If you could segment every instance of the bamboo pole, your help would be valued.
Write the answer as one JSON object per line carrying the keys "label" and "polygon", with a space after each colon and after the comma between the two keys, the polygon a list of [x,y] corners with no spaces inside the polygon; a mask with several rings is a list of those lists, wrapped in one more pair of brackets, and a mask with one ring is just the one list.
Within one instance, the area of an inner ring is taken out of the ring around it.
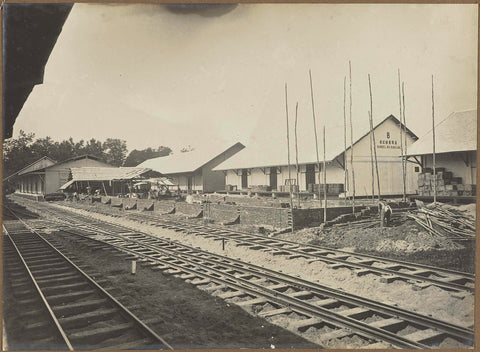
{"label": "bamboo pole", "polygon": [[375,194],[374,193],[374,185],[375,181],[374,170],[373,149],[372,129],[372,128],[370,124],[371,116],[371,111],[368,112],[369,118],[369,122],[370,130],[369,134],[370,148],[370,154],[371,166],[372,186],[372,203],[374,203]]}
{"label": "bamboo pole", "polygon": [[[371,128],[374,147],[374,153],[376,172],[377,178],[378,198],[379,202],[381,198],[380,180],[379,177],[378,162],[376,150],[375,131],[374,133],[373,124],[373,115],[371,111],[370,113],[370,128]],[[371,87],[371,83],[370,74],[368,74],[369,86],[370,93],[371,107],[373,104],[372,102],[373,100]]]}
{"label": "bamboo pole", "polygon": [[[289,133],[289,129],[288,108],[288,102],[287,87],[287,83],[285,83],[285,97],[286,117],[286,127],[287,147],[288,168],[288,173],[289,179],[288,183],[289,187],[290,203],[290,208],[292,211],[293,207],[293,202],[291,184],[291,177],[290,158],[290,154]],[[293,221],[292,223],[292,227],[291,229],[293,233]]]}
{"label": "bamboo pole", "polygon": [[369,86],[370,104],[369,116],[370,132],[370,149],[371,163],[372,183],[372,201],[374,201],[374,181],[375,183],[374,176],[374,169],[373,158],[372,141],[373,143],[372,136],[372,131],[373,127],[370,123],[370,122],[373,118],[373,99],[371,85],[370,75],[368,75]]}
{"label": "bamboo pole", "polygon": [[346,106],[346,76],[344,76],[344,102],[343,106],[344,120],[344,189],[345,201],[345,205],[347,205],[347,198],[348,180],[348,176],[347,178],[348,172],[346,156],[347,145],[346,136]]}
{"label": "bamboo pole", "polygon": [[297,131],[298,111],[298,102],[296,103],[295,122],[295,141],[296,161],[296,182],[298,191],[297,192],[298,206],[300,207],[299,185],[299,173],[298,154],[298,144]]}
{"label": "bamboo pole", "polygon": [[320,171],[320,163],[319,159],[318,142],[316,124],[315,111],[314,107],[313,86],[311,72],[311,70],[309,70],[310,83],[311,93],[312,108],[313,118],[314,131],[316,148],[316,152],[317,164],[319,175],[319,183],[318,194],[320,205],[321,208],[322,206],[321,193],[321,189],[320,184],[321,186]]}
{"label": "bamboo pole", "polygon": [[324,182],[323,183],[325,188],[324,191],[324,224],[326,223],[327,219],[327,190],[326,171],[326,143],[325,128],[325,124],[323,127],[323,178]]}
{"label": "bamboo pole", "polygon": [[373,127],[373,120],[370,114],[370,128],[372,132],[373,145],[374,155],[375,165],[377,178],[378,198],[379,202],[381,198],[380,182],[379,177],[378,165],[376,149],[375,133]]}
{"label": "bamboo pole", "polygon": [[403,143],[403,125],[402,127],[403,121],[402,104],[401,95],[400,74],[400,69],[398,69],[398,86],[399,106],[399,110],[400,132],[400,147],[401,151],[402,179],[403,187],[402,200],[405,201],[406,199],[406,195],[405,174],[404,152]]}
{"label": "bamboo pole", "polygon": [[404,179],[404,188],[405,198],[406,196],[406,188],[407,180],[406,182],[407,174],[407,145],[407,125],[406,127],[405,105],[404,82],[402,82],[402,104],[403,118],[404,138],[404,152],[405,156],[404,163],[404,171],[403,175]]}
{"label": "bamboo pole", "polygon": [[355,178],[353,162],[354,162],[353,143],[353,133],[352,110],[352,80],[351,65],[351,61],[349,61],[349,89],[350,87],[349,94],[349,105],[350,127],[350,149],[351,163],[352,185],[352,212],[355,213]]}
{"label": "bamboo pole", "polygon": [[433,152],[432,156],[433,166],[433,174],[434,182],[433,186],[434,196],[433,201],[434,199],[434,206],[436,206],[436,200],[437,196],[436,189],[436,163],[435,146],[436,148],[435,141],[435,126],[434,105],[434,77],[432,73],[432,127],[433,147]]}

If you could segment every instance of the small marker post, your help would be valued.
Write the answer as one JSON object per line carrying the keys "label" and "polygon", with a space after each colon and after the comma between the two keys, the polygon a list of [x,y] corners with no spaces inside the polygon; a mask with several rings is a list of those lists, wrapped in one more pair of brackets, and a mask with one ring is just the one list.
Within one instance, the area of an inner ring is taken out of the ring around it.
{"label": "small marker post", "polygon": [[136,260],[132,260],[131,263],[131,274],[134,275],[136,274]]}

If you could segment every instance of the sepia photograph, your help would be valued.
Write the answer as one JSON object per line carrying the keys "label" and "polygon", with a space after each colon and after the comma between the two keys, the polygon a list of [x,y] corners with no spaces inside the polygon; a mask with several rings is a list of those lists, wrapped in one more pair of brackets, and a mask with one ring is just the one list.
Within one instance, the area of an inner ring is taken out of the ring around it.
{"label": "sepia photograph", "polygon": [[477,146],[478,4],[202,3],[32,3],[2,3],[3,83],[2,206],[2,351],[241,349],[474,349]]}

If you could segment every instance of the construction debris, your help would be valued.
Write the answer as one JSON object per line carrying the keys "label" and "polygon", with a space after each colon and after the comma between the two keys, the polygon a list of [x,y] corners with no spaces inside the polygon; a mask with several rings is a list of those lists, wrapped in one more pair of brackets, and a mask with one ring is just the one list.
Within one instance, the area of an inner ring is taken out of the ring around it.
{"label": "construction debris", "polygon": [[473,240],[475,237],[475,218],[470,216],[465,211],[437,202],[437,206],[427,205],[420,201],[416,201],[418,209],[416,212],[409,212],[407,216],[413,219],[433,236],[442,237],[453,240]]}

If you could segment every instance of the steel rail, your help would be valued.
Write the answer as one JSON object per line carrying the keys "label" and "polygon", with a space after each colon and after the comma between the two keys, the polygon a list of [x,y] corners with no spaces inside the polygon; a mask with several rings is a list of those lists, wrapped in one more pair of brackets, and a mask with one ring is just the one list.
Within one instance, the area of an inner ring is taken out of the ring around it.
{"label": "steel rail", "polygon": [[[254,235],[247,233],[214,227],[189,223],[175,220],[170,220],[160,219],[154,216],[154,218],[171,227],[177,228],[188,233],[204,234],[208,236],[216,236],[222,238],[227,238],[237,242],[247,243],[268,248],[277,248],[281,251],[287,252],[292,255],[314,258],[327,263],[364,271],[388,276],[395,278],[420,282],[427,282],[441,288],[448,290],[475,292],[475,288],[447,281],[449,275],[457,275],[451,280],[465,280],[470,283],[474,282],[474,276],[470,274],[441,268],[406,262],[368,255],[355,253],[333,249],[332,248],[301,244],[297,242],[276,239],[261,235]],[[331,252],[331,254],[346,255],[359,258],[363,261],[367,258],[382,263],[387,266],[395,264],[400,268],[408,269],[413,271],[421,269],[427,270],[436,275],[441,277],[445,280],[426,277],[421,275],[411,274],[388,268],[375,267],[369,264],[350,261],[339,258],[335,258],[324,256],[330,253],[315,254],[312,250],[323,252]],[[142,215],[136,214],[129,214],[128,217],[138,218]],[[277,245],[273,244],[259,243],[259,241],[277,242]],[[88,216],[75,214],[76,218],[88,218]],[[211,230],[221,232],[223,234],[213,233],[204,233]],[[284,248],[285,245],[294,246],[298,248]],[[118,227],[120,226],[107,221],[103,221]],[[242,238],[238,239],[237,236],[249,237],[248,239]],[[59,210],[68,213],[69,211],[56,208]],[[190,229],[194,227],[194,232]],[[197,230],[200,228],[205,230]]]}
{"label": "steel rail", "polygon": [[[438,287],[449,290],[474,292],[476,288],[455,283],[442,281],[441,279],[436,279],[397,271],[392,269],[377,267],[359,262],[354,262],[339,258],[328,257],[314,252],[306,252],[313,249],[323,252],[329,252],[332,254],[342,254],[362,259],[367,258],[386,264],[386,265],[394,263],[397,265],[411,270],[416,269],[425,269],[441,277],[441,273],[446,273],[442,276],[447,280],[449,275],[455,275],[462,276],[457,279],[464,279],[471,282],[475,278],[467,273],[453,271],[449,272],[440,268],[414,264],[397,261],[384,258],[337,250],[324,247],[305,245],[290,241],[274,239],[264,236],[259,236],[248,234],[240,234],[249,237],[252,239],[237,238],[227,235],[211,233],[204,233],[208,236],[212,235],[242,243],[248,243],[252,245],[268,248],[274,248],[294,255],[319,259],[321,261],[346,267],[363,270],[399,278],[421,282],[428,282]],[[258,243],[257,237],[262,237],[261,240],[283,244],[287,244],[299,247],[304,247],[299,249],[278,247],[274,245],[266,243]],[[203,231],[187,229],[188,225],[184,224],[185,228],[175,223],[169,226],[176,226],[190,234],[193,233],[202,234]],[[236,233],[229,230],[220,229],[221,232],[235,235]]]}
{"label": "steel rail", "polygon": [[[335,290],[322,285],[312,283],[308,281],[268,269],[249,263],[205,251],[178,243],[171,243],[178,247],[188,250],[190,253],[183,251],[173,255],[183,260],[190,260],[190,258],[213,262],[219,265],[230,265],[233,269],[242,270],[253,275],[263,275],[273,279],[279,281],[292,285],[292,282],[298,287],[307,289],[313,293],[321,295],[328,295],[344,302],[359,305],[395,316],[401,317],[411,323],[422,324],[437,329],[441,329],[448,333],[461,338],[471,340],[473,335],[473,330],[461,327],[439,320],[417,314],[404,309],[393,307],[364,298]],[[162,242],[166,245],[171,242],[143,233],[117,235],[106,232],[105,233],[124,242],[126,239],[133,244],[141,246],[156,251],[161,251],[168,255],[172,255],[173,248],[170,247],[166,248],[149,243],[144,242],[138,239],[139,235],[150,241]],[[65,232],[76,234],[74,231],[62,230]],[[90,239],[89,235],[79,235]],[[141,252],[137,252],[136,255],[141,255]],[[210,257],[206,258],[201,255]]]}
{"label": "steel rail", "polygon": [[[113,235],[105,231],[104,234],[115,238],[124,243],[125,246],[129,243],[133,244],[137,246],[142,246],[146,249],[159,252],[160,255],[164,255],[183,262],[188,262],[196,267],[200,266],[199,260],[219,266],[224,266],[235,271],[243,272],[242,276],[246,276],[247,273],[253,276],[263,276],[276,282],[283,282],[290,286],[302,289],[306,289],[314,295],[329,296],[336,299],[341,303],[348,303],[359,306],[367,307],[375,313],[379,312],[384,314],[401,318],[407,323],[422,325],[427,328],[439,329],[451,337],[455,337],[461,340],[471,341],[473,334],[472,330],[427,317],[398,308],[393,308],[389,306],[356,296],[340,292],[320,285],[316,285],[301,279],[295,278],[250,264],[218,255],[213,255],[210,253],[175,243],[172,244],[189,250],[191,253],[184,252],[176,253],[172,253],[173,248],[167,248],[159,247],[137,240],[125,239],[123,235]],[[152,255],[147,255],[141,251],[133,249],[130,247],[124,247],[118,243],[112,244],[106,240],[95,239],[85,235],[63,230],[65,232],[88,238],[90,240],[112,246],[139,257],[147,258],[185,272],[183,265],[173,263],[165,259],[158,258]],[[125,235],[128,236],[144,236],[150,239],[168,244],[168,241],[163,240],[144,234]],[[203,265],[203,269],[211,271],[212,267]],[[209,255],[211,258],[205,258],[197,255],[200,254]],[[246,280],[247,284],[252,285],[250,281]],[[237,276],[232,276],[238,281]],[[218,272],[225,275],[223,271]],[[257,287],[264,288],[261,285]],[[278,295],[278,291],[274,292]]]}
{"label": "steel rail", "polygon": [[[390,307],[386,305],[360,298],[345,297],[345,294],[337,292],[329,288],[321,287],[322,291],[318,291],[318,288],[312,287],[312,284],[304,280],[293,278],[299,284],[310,291],[315,294],[325,295],[325,290],[329,290],[328,294],[345,302],[362,305],[390,315],[394,314],[411,323],[423,324],[436,329],[441,329],[447,333],[463,339],[470,340],[473,333],[471,330],[440,321],[436,321],[429,318],[420,316],[408,311]],[[125,236],[145,236],[159,242],[170,243],[168,241],[144,234],[138,234],[132,235],[128,234],[116,235],[121,241],[125,241]],[[200,251],[211,256],[216,256],[222,260],[218,265],[226,265],[225,260],[236,262],[237,264],[246,265],[246,263],[223,257],[219,255],[212,255],[210,252]],[[268,269],[258,267],[253,270],[243,267],[234,266],[233,268],[248,271],[253,274],[265,274],[258,271],[260,269],[268,273]],[[112,233],[94,226],[90,223],[88,227],[112,236]],[[141,241],[129,239],[130,242],[144,246],[149,246]],[[177,246],[181,246],[190,250],[199,252],[199,249],[194,249],[190,247],[173,242]],[[289,277],[286,275],[277,273],[272,271],[275,275],[273,279],[278,281],[282,275]],[[185,256],[190,256],[186,253],[177,254],[177,258],[185,260]],[[114,227],[128,229],[128,227],[111,223]],[[88,216],[81,215],[76,216],[77,220],[88,218]],[[136,251],[128,250],[140,256],[146,255]],[[110,224],[110,222],[97,220],[96,223],[100,224],[105,223]],[[165,248],[159,248],[154,246],[153,250],[160,250],[165,251]],[[172,266],[172,262],[164,261],[165,264]],[[171,250],[167,253],[163,253],[172,256]],[[293,279],[289,278],[289,285]],[[154,260],[159,261],[159,259],[154,257]],[[178,267],[183,271],[184,267]],[[247,265],[254,267],[251,263]],[[199,262],[194,262],[195,266]],[[206,260],[204,257],[200,259]]]}
{"label": "steel rail", "polygon": [[[320,251],[329,251],[352,256],[369,258],[388,263],[393,263],[401,265],[406,268],[411,267],[417,269],[427,269],[448,274],[456,275],[464,277],[465,279],[474,280],[474,276],[475,275],[459,271],[444,268],[436,267],[418,263],[409,262],[361,253],[355,253],[329,247],[308,244],[308,245],[292,241],[282,239],[278,239],[259,234],[253,234],[240,231],[227,229],[216,226],[210,226],[194,224],[183,221],[180,221],[168,219],[162,219],[154,216],[155,219],[164,222],[170,222],[174,226],[180,224],[184,225],[186,228],[194,226],[203,228],[207,231],[212,229],[218,231],[225,232],[236,235],[252,237],[254,239],[259,238],[262,240],[300,246],[305,250],[313,248],[317,249]],[[136,214],[129,214],[128,217],[132,215],[138,215]],[[215,234],[213,235],[221,236],[221,234]],[[148,214],[148,216],[152,216],[152,214]],[[308,252],[304,254],[309,254]]]}
{"label": "steel rail", "polygon": [[[128,319],[132,320],[143,333],[145,333],[156,341],[163,344],[171,350],[173,350],[173,347],[167,343],[164,339],[157,334],[122,304],[103,288],[93,279],[75,264],[40,234],[36,230],[32,228],[21,219],[17,217],[19,221],[46,244],[58,255],[63,259],[81,275],[90,285],[94,287],[112,303],[117,307],[122,315]],[[12,214],[16,216],[14,212],[4,205]],[[42,293],[42,298],[46,300]],[[57,319],[58,327],[60,324]],[[39,290],[41,289],[36,285]],[[62,328],[63,333],[65,333]],[[29,273],[31,275],[30,270]]]}
{"label": "steel rail", "polygon": [[[172,262],[126,248],[120,247],[125,252],[147,258],[153,261],[165,264],[172,268],[176,268],[182,272],[189,273],[199,277],[213,281],[220,285],[222,284],[236,290],[251,294],[253,296],[261,296],[266,298],[270,301],[287,307],[298,313],[309,316],[313,315],[334,326],[350,329],[367,337],[387,342],[395,346],[402,348],[429,348],[426,345],[406,339],[388,331],[373,327],[349,317],[344,316],[326,309],[300,300],[300,299],[291,297],[283,293],[238,277],[207,265],[194,262],[189,263],[193,268],[184,266],[178,263]],[[96,240],[111,246],[113,246],[102,240]],[[205,272],[200,272],[194,267],[205,270]]]}
{"label": "steel rail", "polygon": [[34,277],[15,242],[8,232],[6,228],[2,225],[3,229],[13,246],[23,265],[27,272],[30,279],[34,285],[36,290],[49,314],[49,315],[52,320],[69,351],[73,351],[74,349],[66,334],[47,300]]}

